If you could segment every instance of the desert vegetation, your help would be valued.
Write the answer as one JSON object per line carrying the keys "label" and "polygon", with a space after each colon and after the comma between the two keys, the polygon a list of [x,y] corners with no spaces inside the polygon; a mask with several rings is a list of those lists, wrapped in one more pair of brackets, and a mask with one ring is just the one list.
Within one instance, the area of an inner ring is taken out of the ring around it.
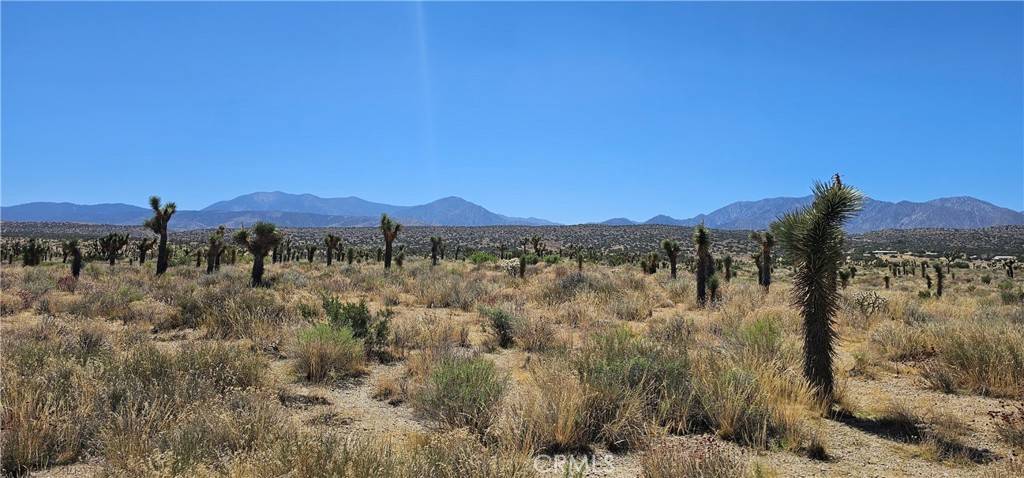
{"label": "desert vegetation", "polygon": [[[992,262],[958,251],[929,258],[858,253],[841,228],[858,207],[860,195],[836,178],[816,187],[814,205],[779,220],[770,231],[716,231],[705,228],[602,228],[630,239],[630,248],[599,246],[598,239],[563,234],[560,228],[503,231],[479,228],[474,239],[439,228],[403,228],[385,215],[372,231],[289,231],[261,222],[231,235],[224,228],[191,238],[167,232],[175,207],[153,197],[149,236],[126,230],[85,237],[5,238],[0,279],[2,466],[5,474],[41,473],[110,476],[696,476],[1020,476],[1024,438],[1024,293],[1010,261]],[[156,265],[144,253],[158,244]]]}

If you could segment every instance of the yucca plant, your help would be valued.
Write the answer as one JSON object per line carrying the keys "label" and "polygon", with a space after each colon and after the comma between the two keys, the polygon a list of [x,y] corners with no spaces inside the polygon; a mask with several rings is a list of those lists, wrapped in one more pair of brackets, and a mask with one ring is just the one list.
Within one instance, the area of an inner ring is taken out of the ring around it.
{"label": "yucca plant", "polygon": [[840,284],[843,289],[847,288],[849,282],[850,276],[849,272],[843,268],[838,271],[838,276]]}
{"label": "yucca plant", "polygon": [[837,174],[831,184],[816,183],[814,187],[814,201],[810,206],[784,215],[770,228],[781,244],[789,262],[794,265],[793,288],[793,300],[803,316],[804,340],[804,374],[821,398],[829,403],[833,400],[834,382],[832,367],[835,349],[834,317],[840,306],[840,295],[837,289],[837,276],[843,262],[844,231],[842,226],[859,211],[863,202],[863,195],[857,190],[842,183]]}
{"label": "yucca plant", "polygon": [[711,240],[710,233],[703,223],[695,227],[693,238],[696,248],[696,264],[695,277],[697,288],[697,301],[699,305],[703,306],[707,304],[707,280],[714,274],[714,259],[710,252]]}
{"label": "yucca plant", "polygon": [[640,258],[640,265],[641,269],[644,274],[654,274],[657,272],[659,264],[661,260],[660,255],[656,252],[650,252]]}
{"label": "yucca plant", "polygon": [[168,223],[176,211],[176,205],[173,201],[161,206],[161,199],[157,196],[151,196],[149,200],[152,209],[154,213],[153,217],[145,221],[144,226],[159,235],[158,252],[156,270],[156,274],[160,275],[167,271],[168,263]]}
{"label": "yucca plant", "polygon": [[405,256],[405,245],[400,245],[395,255],[395,262],[398,267],[401,268],[403,267]]}
{"label": "yucca plant", "polygon": [[46,250],[45,246],[34,238],[30,238],[22,250],[22,260],[23,266],[38,266],[41,262]]}
{"label": "yucca plant", "polygon": [[673,280],[677,277],[677,264],[678,256],[681,250],[681,248],[677,240],[665,239],[661,243],[661,247],[665,252],[669,260],[670,266],[670,275]]}
{"label": "yucca plant", "polygon": [[385,245],[383,257],[385,270],[389,270],[391,267],[393,242],[397,237],[401,229],[401,224],[395,222],[386,214],[381,214],[380,228],[384,237]]}
{"label": "yucca plant", "polygon": [[353,247],[349,247],[347,250],[346,255],[346,260],[347,264],[351,265],[354,262],[356,253],[355,249]]}
{"label": "yucca plant", "polygon": [[733,261],[731,256],[728,255],[724,257],[723,262],[725,278],[726,282],[730,282],[732,275],[732,267]]}
{"label": "yucca plant", "polygon": [[244,229],[237,232],[234,237],[234,242],[245,249],[253,255],[253,266],[251,274],[251,285],[254,287],[263,286],[264,259],[269,252],[279,244],[282,239],[281,234],[276,230],[276,226],[271,223],[261,221],[256,223],[253,228],[252,232]]}
{"label": "yucca plant", "polygon": [[77,280],[80,274],[82,266],[82,253],[78,240],[74,239],[63,243],[61,248],[71,256],[71,275]]}
{"label": "yucca plant", "polygon": [[214,272],[214,270],[219,269],[219,259],[225,248],[225,240],[226,231],[224,226],[220,226],[216,231],[209,236],[207,243],[207,264],[206,273],[210,274]]}
{"label": "yucca plant", "polygon": [[771,270],[772,260],[771,251],[775,243],[775,236],[769,231],[760,232],[754,231],[750,235],[751,239],[760,246],[761,250],[757,258],[758,278],[758,282],[765,292],[769,291],[771,283]]}
{"label": "yucca plant", "polygon": [[329,266],[332,264],[332,260],[336,251],[340,250],[341,246],[341,238],[332,234],[327,234],[324,240],[325,245],[326,249],[327,265]]}
{"label": "yucca plant", "polygon": [[157,240],[156,238],[146,239],[148,238],[142,238],[136,245],[138,255],[139,265],[144,264],[148,253],[156,244]]}
{"label": "yucca plant", "polygon": [[543,239],[539,236],[532,236],[529,240],[531,245],[534,249],[534,253],[538,256],[543,256],[542,252],[544,249]]}
{"label": "yucca plant", "polygon": [[308,263],[312,263],[314,258],[317,247],[313,245],[307,245],[306,248],[307,257],[307,261]]}
{"label": "yucca plant", "polygon": [[936,297],[941,297],[943,292],[944,278],[945,274],[942,267],[940,263],[936,263],[933,267],[935,273],[936,279]]}
{"label": "yucca plant", "polygon": [[708,290],[710,294],[710,302],[713,304],[718,302],[720,298],[719,294],[720,286],[720,282],[717,275],[713,275],[708,278]]}
{"label": "yucca plant", "polygon": [[123,234],[111,233],[99,239],[97,243],[104,256],[107,260],[109,265],[113,266],[119,253],[129,242],[129,234],[127,233]]}
{"label": "yucca plant", "polygon": [[435,236],[430,237],[431,247],[431,262],[432,266],[436,266],[438,263],[438,256],[440,252],[442,244],[442,238]]}

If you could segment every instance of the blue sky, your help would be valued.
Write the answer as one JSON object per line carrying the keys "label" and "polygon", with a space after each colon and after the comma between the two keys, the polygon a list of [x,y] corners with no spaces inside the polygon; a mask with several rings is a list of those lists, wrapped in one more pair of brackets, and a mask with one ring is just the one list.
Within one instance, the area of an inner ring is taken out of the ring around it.
{"label": "blue sky", "polygon": [[281,190],[412,205],[455,194],[501,213],[575,223],[624,216],[642,220],[659,213],[685,218],[739,200],[807,194],[812,181],[839,172],[875,199],[921,200],[967,194],[1018,210],[1024,209],[1024,12],[1022,3],[790,3],[786,4],[676,3],[451,3],[435,4],[249,3],[25,4],[4,2],[2,14],[2,204],[42,200],[143,204],[153,192],[190,209],[252,191]]}

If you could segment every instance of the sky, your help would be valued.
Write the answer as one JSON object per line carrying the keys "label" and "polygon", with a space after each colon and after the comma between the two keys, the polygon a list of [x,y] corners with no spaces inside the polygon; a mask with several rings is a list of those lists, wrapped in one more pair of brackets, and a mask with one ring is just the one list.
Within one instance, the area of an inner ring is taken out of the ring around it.
{"label": "sky", "polygon": [[683,219],[740,200],[807,195],[813,182],[837,173],[875,199],[918,201],[965,194],[1017,210],[1024,210],[1024,3],[991,3],[26,3],[1,3],[0,204],[10,205],[33,201],[144,204],[153,193],[190,210],[250,192],[275,190],[412,205],[455,194],[498,213],[572,223],[626,216],[640,221],[660,213]]}

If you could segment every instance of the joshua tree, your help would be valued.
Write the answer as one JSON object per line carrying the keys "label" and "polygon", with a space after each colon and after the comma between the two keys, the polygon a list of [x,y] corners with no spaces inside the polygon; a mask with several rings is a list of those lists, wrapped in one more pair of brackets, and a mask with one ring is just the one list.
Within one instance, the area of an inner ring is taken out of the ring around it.
{"label": "joshua tree", "polygon": [[524,237],[520,242],[521,245],[523,250],[522,254],[525,255],[527,252],[527,247],[530,243],[530,238]]}
{"label": "joshua tree", "polygon": [[1007,277],[1011,279],[1015,278],[1014,277],[1014,269],[1015,261],[1013,260],[1007,260],[1004,265],[1005,265]]}
{"label": "joshua tree", "polygon": [[396,239],[401,229],[401,224],[393,221],[391,219],[387,214],[381,214],[380,227],[385,241],[384,258],[384,266],[385,270],[389,270],[391,266],[393,241]]}
{"label": "joshua tree", "polygon": [[255,287],[263,285],[264,259],[269,252],[279,244],[282,239],[281,235],[276,229],[275,225],[271,223],[261,221],[256,223],[253,228],[252,233],[244,229],[237,232],[234,237],[235,243],[249,251],[253,256],[253,266],[251,276],[251,285]]}
{"label": "joshua tree", "polygon": [[661,243],[661,247],[665,252],[669,260],[670,266],[670,274],[672,279],[677,278],[677,263],[678,255],[681,250],[679,243],[677,241],[669,239],[664,239]]}
{"label": "joshua tree", "polygon": [[30,238],[22,251],[23,256],[22,258],[23,266],[36,266],[40,264],[46,248],[34,238]]}
{"label": "joshua tree", "polygon": [[353,262],[355,258],[355,250],[352,246],[347,249],[346,257],[346,261],[349,265],[353,264]]}
{"label": "joshua tree", "polygon": [[151,250],[154,245],[156,245],[157,239],[155,238],[152,239],[142,238],[141,241],[136,244],[138,255],[139,265],[144,264],[145,262],[148,251]]}
{"label": "joshua tree", "polygon": [[927,262],[928,261],[922,261],[920,264],[922,277],[926,277]]}
{"label": "joshua tree", "polygon": [[201,247],[196,249],[195,254],[195,260],[196,258],[195,267],[197,268],[201,266],[202,256],[203,258],[203,252],[204,252]]}
{"label": "joshua tree", "polygon": [[725,277],[726,282],[729,282],[731,280],[732,272],[732,257],[728,255],[724,257],[723,262]]}
{"label": "joshua tree", "polygon": [[849,275],[851,280],[855,278],[857,272],[857,268],[853,265],[850,265],[848,269],[849,271]]}
{"label": "joshua tree", "polygon": [[506,258],[505,255],[507,250],[507,246],[504,244],[499,244],[498,248],[500,259],[504,260]]}
{"label": "joshua tree", "polygon": [[62,244],[62,249],[68,252],[72,259],[71,264],[71,275],[77,280],[80,274],[82,266],[82,254],[78,240],[70,240]]}
{"label": "joshua tree", "polygon": [[307,246],[306,247],[307,257],[307,261],[308,263],[312,263],[314,258],[315,253],[317,249],[317,247],[313,245],[309,245]]}
{"label": "joshua tree", "polygon": [[534,253],[538,256],[542,256],[542,250],[544,249],[544,245],[540,236],[532,236],[529,240],[534,250]]}
{"label": "joshua tree", "polygon": [[655,274],[661,261],[660,255],[656,252],[649,252],[645,257],[641,259],[640,264],[642,271],[646,274]]}
{"label": "joshua tree", "polygon": [[817,390],[819,396],[829,402],[833,400],[834,384],[832,366],[835,349],[834,342],[836,335],[833,318],[840,305],[840,296],[836,286],[838,272],[843,262],[844,224],[860,210],[864,198],[858,190],[842,184],[839,175],[835,175],[832,184],[815,183],[813,203],[804,209],[786,214],[772,225],[772,231],[779,239],[789,260],[795,267],[793,282],[793,300],[802,313],[804,321],[804,375]]}
{"label": "joshua tree", "polygon": [[336,250],[340,250],[341,244],[341,240],[339,237],[332,234],[327,234],[324,240],[326,249],[327,265],[330,266]]}
{"label": "joshua tree", "polygon": [[941,297],[943,292],[944,278],[945,274],[941,265],[937,263],[934,265],[934,269],[936,277],[936,296]]}
{"label": "joshua tree", "polygon": [[758,278],[759,285],[763,287],[766,293],[770,288],[771,283],[772,261],[771,250],[774,246],[775,242],[775,237],[770,231],[758,232],[751,232],[750,238],[761,247],[761,251],[759,255],[757,264],[759,273]]}
{"label": "joshua tree", "polygon": [[71,247],[74,242],[74,247],[78,247],[78,241],[76,240],[74,241],[65,241],[61,243],[62,263],[67,263],[67,258],[71,255],[72,251]]}
{"label": "joshua tree", "polygon": [[438,257],[442,244],[442,239],[437,236],[433,236],[430,238],[431,246],[431,262],[432,266],[436,266],[438,262]]}
{"label": "joshua tree", "polygon": [[123,234],[112,233],[103,237],[98,240],[98,245],[104,256],[108,261],[109,265],[114,266],[117,256],[121,251],[129,242],[129,236],[127,233]]}
{"label": "joshua tree", "polygon": [[519,268],[518,270],[519,274],[519,278],[522,279],[525,277],[526,263],[526,261],[525,256],[520,256],[519,259]]}
{"label": "joshua tree", "polygon": [[932,280],[931,276],[926,274],[925,276],[926,282],[926,286],[928,290],[931,290],[932,288]]}
{"label": "joshua tree", "polygon": [[844,269],[840,269],[838,272],[838,279],[839,277],[841,287],[844,289],[848,286],[849,278],[850,280],[850,275],[848,271]]}
{"label": "joshua tree", "polygon": [[208,239],[207,256],[207,264],[206,273],[209,274],[214,272],[214,270],[218,268],[219,258],[223,252],[225,245],[224,238],[225,240],[226,231],[224,226],[220,226]]}
{"label": "joshua tree", "polygon": [[693,235],[693,239],[696,246],[696,254],[697,262],[695,276],[697,287],[697,301],[699,305],[704,306],[707,302],[707,280],[714,272],[714,262],[713,257],[710,252],[710,234],[706,227],[702,223],[696,227]]}
{"label": "joshua tree", "polygon": [[176,211],[176,204],[172,202],[167,203],[161,207],[161,202],[159,196],[151,196],[149,200],[150,205],[154,212],[154,216],[146,221],[143,225],[159,235],[158,253],[156,270],[156,274],[160,275],[164,273],[168,266],[168,250],[167,245],[168,235],[167,233],[169,221]]}
{"label": "joshua tree", "polygon": [[883,279],[884,279],[885,289],[889,289],[890,287],[890,278],[887,274]]}

